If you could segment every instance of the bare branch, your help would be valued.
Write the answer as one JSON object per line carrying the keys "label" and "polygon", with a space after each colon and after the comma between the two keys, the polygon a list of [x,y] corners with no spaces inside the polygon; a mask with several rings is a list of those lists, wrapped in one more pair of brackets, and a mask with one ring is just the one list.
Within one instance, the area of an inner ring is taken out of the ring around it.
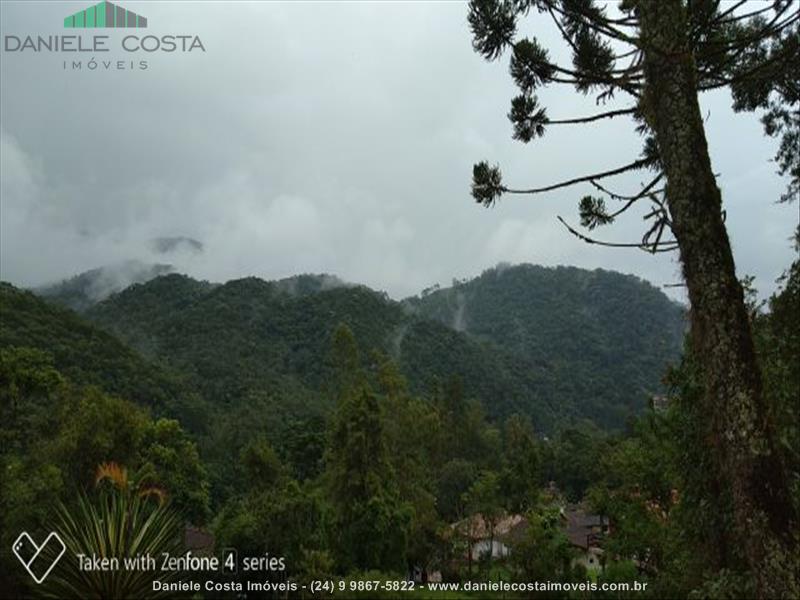
{"label": "bare branch", "polygon": [[[639,200],[644,197],[647,196],[650,191],[660,180],[663,176],[663,173],[661,173],[646,186],[642,190],[639,194],[629,197],[625,205],[613,213],[608,216],[613,219],[625,212]],[[594,182],[591,183],[597,187],[601,187]],[[621,198],[618,195],[617,198]]]}
{"label": "bare branch", "polygon": [[[670,240],[656,244],[634,243],[620,243],[600,241],[589,237],[581,233],[572,227],[560,216],[556,217],[568,231],[576,237],[589,244],[598,245],[607,247],[624,248],[637,248],[651,253],[662,252],[669,252],[678,249],[677,241]],[[658,245],[664,246],[659,249]]]}
{"label": "bare branch", "polygon": [[637,47],[630,50],[617,55],[614,55],[614,60],[618,60],[632,56],[642,51]]}
{"label": "bare branch", "polygon": [[501,188],[503,192],[514,194],[535,194],[549,191],[577,184],[605,178],[620,174],[628,171],[643,168],[650,165],[652,161],[645,159],[639,159],[637,160],[618,168],[603,172],[576,178],[540,188],[533,188],[525,190],[521,189],[511,189],[504,186]]}
{"label": "bare branch", "polygon": [[[665,229],[669,224],[667,219],[665,217],[657,219],[646,233],[642,236],[642,244],[651,248],[656,248],[659,246],[661,238]],[[655,241],[651,243],[649,240],[655,234],[656,236]]]}
{"label": "bare branch", "polygon": [[[663,173],[661,173],[649,183],[638,193],[634,195],[621,195],[613,192],[598,183],[594,181],[589,181],[593,186],[600,191],[606,194],[613,199],[622,200],[636,200],[641,198],[649,192],[655,184],[659,182],[663,177]],[[654,194],[664,190],[662,189],[653,191]]]}
{"label": "bare branch", "polygon": [[550,77],[551,81],[566,83],[570,83],[577,82],[579,79],[590,80],[594,83],[615,86],[637,97],[639,96],[637,91],[641,86],[635,82],[644,78],[641,69],[617,69],[610,72],[619,76],[617,77],[613,76],[609,77],[597,76],[587,77],[587,74],[582,74],[570,69],[565,68],[554,63],[547,63],[550,68],[554,71],[573,78],[573,80],[565,81]]}
{"label": "bare branch", "polygon": [[578,124],[590,122],[607,118],[612,118],[617,116],[635,114],[637,109],[634,107],[630,107],[632,108],[609,111],[581,118],[556,120],[548,120],[546,124],[549,125],[572,124]]}
{"label": "bare branch", "polygon": [[555,13],[552,8],[553,7],[548,7],[548,11],[552,19],[563,38],[568,44],[572,48],[573,52],[579,52],[577,47],[569,35],[564,29]]}
{"label": "bare branch", "polygon": [[[743,5],[747,3],[748,0],[740,0],[734,3],[730,8],[720,13],[711,20],[711,23],[721,23],[725,22],[723,19]],[[768,8],[771,9],[772,5]]]}

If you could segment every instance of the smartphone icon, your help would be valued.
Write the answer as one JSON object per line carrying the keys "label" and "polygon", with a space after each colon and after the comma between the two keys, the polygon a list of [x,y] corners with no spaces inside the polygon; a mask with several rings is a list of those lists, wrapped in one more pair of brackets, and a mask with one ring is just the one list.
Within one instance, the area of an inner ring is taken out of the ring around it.
{"label": "smartphone icon", "polygon": [[56,565],[66,551],[66,547],[62,540],[55,532],[51,532],[41,545],[37,545],[27,532],[22,532],[12,545],[12,551],[20,561],[37,584],[41,584]]}

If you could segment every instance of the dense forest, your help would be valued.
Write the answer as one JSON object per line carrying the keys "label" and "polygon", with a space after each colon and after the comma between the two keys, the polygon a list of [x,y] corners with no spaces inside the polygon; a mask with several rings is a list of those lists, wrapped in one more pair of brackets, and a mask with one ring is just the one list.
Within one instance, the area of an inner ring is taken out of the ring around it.
{"label": "dense forest", "polygon": [[[491,269],[478,278],[398,303],[363,286],[347,285],[330,276],[301,276],[271,283],[252,278],[215,285],[176,275],[154,279],[86,308],[84,315],[146,356],[185,372],[206,398],[221,406],[258,390],[288,388],[288,395],[318,390],[326,376],[323,358],[329,333],[340,321],[348,324],[364,347],[381,349],[395,359],[415,393],[426,393],[440,380],[453,376],[461,377],[468,394],[480,398],[489,416],[502,418],[516,412],[530,416],[540,431],[550,431],[555,423],[570,418],[588,418],[602,427],[621,428],[626,418],[646,406],[649,396],[663,390],[659,377],[664,365],[678,358],[686,323],[683,309],[647,283],[632,277],[604,271],[521,266]],[[68,296],[46,294],[52,301],[69,305],[75,287]],[[277,405],[287,407],[293,403],[282,399]],[[85,287],[95,287],[91,280],[85,280]]]}
{"label": "dense forest", "polygon": [[[11,475],[2,491],[4,545],[20,523],[36,522],[43,528],[60,501],[64,512],[78,499],[111,492],[95,490],[98,466],[125,468],[124,486],[158,485],[185,526],[212,534],[216,547],[234,547],[244,554],[283,556],[289,566],[275,581],[289,582],[328,577],[387,579],[425,578],[586,581],[649,581],[654,594],[681,594],[705,585],[706,553],[720,514],[709,503],[718,493],[701,485],[705,466],[694,420],[695,366],[673,346],[683,328],[683,310],[644,281],[610,272],[526,266],[492,268],[479,277],[397,303],[372,290],[310,275],[274,283],[249,278],[218,285],[169,274],[135,285],[89,307],[83,316],[5,283],[0,291],[0,391],[3,401],[3,472]],[[585,406],[559,388],[547,390],[553,399],[545,405],[519,372],[550,368],[536,348],[549,347],[569,373],[571,346],[557,341],[581,337],[583,351],[575,360],[575,379],[586,368],[579,358],[611,361],[622,344],[614,327],[642,336],[652,333],[651,348],[667,347],[659,356],[644,356],[635,380],[649,383],[621,420],[594,418],[597,410],[618,411],[615,396],[593,396]],[[776,410],[782,411],[787,448],[798,453],[795,394],[798,388],[796,322],[800,273],[796,262],[770,306],[751,309]],[[593,551],[569,538],[572,514],[594,514],[603,524],[603,553],[595,566],[586,562]],[[513,550],[507,557],[478,551],[488,530],[503,531],[511,518],[524,523],[515,534],[493,533]],[[493,406],[516,386],[528,403]],[[3,585],[13,590],[25,582],[5,567]],[[491,299],[505,307],[495,321],[482,305]],[[531,303],[531,279],[540,278],[540,302]],[[62,573],[52,585],[76,585],[75,574]],[[521,325],[506,343],[502,330],[511,322]],[[414,360],[415,350],[426,345],[436,350]],[[545,321],[531,305],[560,316]],[[25,471],[29,476],[16,482],[12,473]],[[510,348],[526,360],[512,362]]]}
{"label": "dense forest", "polygon": [[[517,319],[527,324],[528,352],[520,352],[500,335],[493,341],[469,329],[460,331],[423,317],[437,294],[396,302],[363,286],[344,285],[330,276],[303,276],[271,283],[252,278],[215,285],[175,274],[159,277],[89,306],[84,316],[135,349],[113,352],[103,344],[119,343],[68,312],[52,308],[28,294],[6,291],[14,315],[3,324],[3,341],[10,345],[27,345],[53,353],[58,367],[77,382],[105,385],[108,391],[154,407],[157,413],[178,418],[193,431],[211,431],[224,437],[227,429],[239,429],[242,422],[260,422],[280,450],[287,442],[286,429],[304,429],[306,420],[315,423],[330,410],[330,400],[320,393],[330,376],[326,359],[331,333],[339,323],[346,323],[364,348],[380,350],[394,359],[415,394],[427,394],[452,377],[461,380],[466,395],[477,400],[490,418],[501,419],[516,413],[530,417],[540,434],[552,432],[556,425],[587,418],[601,427],[619,427],[645,407],[651,395],[662,392],[661,374],[666,365],[679,359],[683,310],[645,282],[611,272],[518,267],[489,270],[476,280],[452,288],[454,293],[465,287],[493,294],[507,304],[506,315],[519,313]],[[646,340],[638,354],[622,356],[619,330]],[[605,379],[579,368],[586,355],[607,363]],[[123,361],[116,371],[105,364],[124,351],[141,364],[138,369]],[[617,405],[620,392],[612,381],[621,380],[633,372],[624,405]],[[527,309],[527,284],[543,291],[536,310]],[[149,393],[140,389],[157,377],[170,382]],[[93,288],[92,273],[70,280],[71,298],[78,280]],[[560,299],[582,288],[586,292],[567,305]],[[94,380],[72,363],[84,359],[84,370],[92,364]],[[570,377],[564,375],[565,364],[576,366]],[[64,297],[47,295],[51,301],[64,304]],[[87,346],[84,358],[74,350]]]}
{"label": "dense forest", "polygon": [[[650,326],[635,320],[659,321],[681,331],[682,309],[643,281],[609,272],[522,266],[491,269],[477,278],[398,303],[361,286],[323,285],[320,277],[300,276],[292,284],[248,279],[217,286],[178,275],[161,276],[96,303],[82,316],[5,283],[0,291],[0,393],[3,400],[2,465],[7,478],[1,496],[4,544],[21,523],[46,523],[59,508],[67,514],[97,494],[98,466],[126,469],[105,488],[157,485],[170,498],[166,506],[187,526],[213,535],[216,547],[235,547],[243,554],[284,556],[288,569],[273,576],[283,583],[329,577],[385,579],[423,578],[586,581],[649,581],[655,598],[702,588],[720,514],[714,504],[718,493],[702,485],[705,466],[694,418],[695,366],[671,347],[651,374],[650,406],[633,402],[621,427],[592,418],[597,397],[585,414],[550,413],[555,421],[542,425],[532,404],[491,409],[499,395],[482,396],[483,390],[503,390],[508,381],[499,378],[471,388],[466,372],[447,369],[465,360],[484,377],[536,365],[537,312],[528,308],[530,278],[542,277],[542,305],[568,295],[571,300],[540,336],[556,345],[568,370],[570,346],[558,348],[554,322],[565,328],[561,336],[582,335],[589,317],[600,324],[583,339],[594,340],[605,323],[645,334]],[[781,412],[787,448],[796,455],[797,327],[800,275],[797,262],[767,307],[751,307],[774,407]],[[570,519],[580,510],[602,521],[603,550],[594,566],[584,559],[594,551],[570,539]],[[423,343],[454,354],[455,359],[427,354],[428,370],[402,356]],[[513,550],[508,557],[476,551],[490,530]],[[480,308],[490,296],[506,307],[496,325]],[[65,571],[52,581],[63,592],[86,582]],[[505,344],[501,328],[509,319],[529,326]],[[500,348],[512,345],[530,362],[501,362]],[[6,567],[2,585],[12,591],[25,582]],[[422,317],[427,314],[446,324],[461,309],[458,331]],[[617,351],[600,336],[595,356]],[[504,530],[510,520],[524,523],[513,536]],[[556,390],[552,407],[573,402]],[[614,303],[650,308],[619,313]],[[650,357],[646,357],[638,379],[647,381]]]}

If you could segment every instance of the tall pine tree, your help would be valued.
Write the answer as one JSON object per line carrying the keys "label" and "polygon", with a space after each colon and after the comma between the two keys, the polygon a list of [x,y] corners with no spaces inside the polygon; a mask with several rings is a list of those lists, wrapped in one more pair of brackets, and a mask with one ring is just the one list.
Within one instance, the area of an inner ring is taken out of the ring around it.
{"label": "tall pine tree", "polygon": [[343,569],[398,571],[405,567],[407,533],[410,516],[407,508],[401,501],[395,475],[388,456],[381,407],[377,397],[369,387],[360,366],[358,348],[351,330],[343,324],[334,332],[330,363],[335,366],[336,396],[337,406],[331,422],[329,442],[325,457],[325,480],[329,498],[333,511],[333,544]]}
{"label": "tall pine tree", "polygon": [[[611,223],[631,207],[650,203],[647,230],[640,242],[615,244],[601,242],[561,221],[571,233],[590,243],[639,248],[652,252],[679,251],[691,306],[691,341],[702,372],[704,391],[699,417],[707,427],[708,451],[713,458],[720,489],[730,494],[733,516],[731,528],[724,533],[734,569],[744,563],[756,579],[758,595],[763,598],[800,596],[795,553],[797,546],[797,516],[790,498],[790,487],[769,406],[764,395],[748,317],[724,221],[721,196],[711,165],[698,98],[700,92],[736,85],[739,89],[752,90],[762,82],[765,69],[782,75],[797,67],[797,43],[775,44],[772,52],[746,63],[747,50],[798,30],[797,3],[778,0],[751,8],[742,2],[723,3],[719,0],[623,0],[616,15],[610,15],[606,4],[589,0],[471,0],[469,14],[475,50],[492,61],[511,47],[510,73],[520,90],[509,111],[516,139],[527,142],[544,135],[550,126],[585,124],[604,119],[628,117],[645,139],[642,154],[623,166],[525,190],[504,185],[499,167],[480,162],[473,167],[473,198],[489,207],[503,194],[538,194],[578,184],[591,184],[598,193],[580,199],[581,224],[590,229]],[[544,84],[572,84],[580,94],[596,93],[600,104],[622,96],[630,100],[626,105],[580,118],[551,119],[534,92]],[[572,67],[557,64],[537,39],[516,38],[518,19],[532,12],[552,21],[572,53]],[[631,171],[650,172],[647,183],[634,194],[617,193],[600,181]],[[619,202],[619,208],[610,211],[605,201]],[[753,94],[755,105],[765,94]]]}

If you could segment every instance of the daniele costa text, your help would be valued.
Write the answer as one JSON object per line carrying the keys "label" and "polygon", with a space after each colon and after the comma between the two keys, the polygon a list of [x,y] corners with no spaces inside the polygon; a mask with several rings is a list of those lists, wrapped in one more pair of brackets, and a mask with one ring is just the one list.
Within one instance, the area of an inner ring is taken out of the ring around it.
{"label": "daniele costa text", "polygon": [[114,48],[109,36],[105,35],[84,36],[73,35],[27,36],[5,35],[3,41],[3,47],[5,52],[36,52],[40,53],[59,52],[89,52],[93,53],[108,52],[117,49],[127,52],[181,52],[186,53],[195,51],[202,52],[206,50],[199,36],[193,35],[127,35],[118,40],[120,48]]}

